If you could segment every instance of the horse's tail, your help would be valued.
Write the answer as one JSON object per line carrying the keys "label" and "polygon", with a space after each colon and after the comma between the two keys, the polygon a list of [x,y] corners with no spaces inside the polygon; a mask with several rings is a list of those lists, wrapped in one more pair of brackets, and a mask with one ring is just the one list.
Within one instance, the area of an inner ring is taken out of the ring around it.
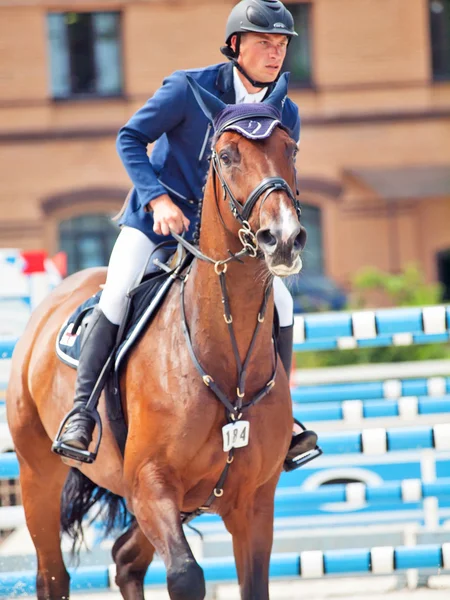
{"label": "horse's tail", "polygon": [[[69,535],[73,541],[71,553],[73,557],[78,556],[85,541],[82,523],[85,516],[89,514],[88,525],[99,517],[103,519],[105,537],[115,529],[124,528],[131,522],[133,518],[127,509],[123,498],[95,484],[87,477],[77,469],[73,468],[70,471],[64,486],[61,498],[61,532]],[[90,509],[97,505],[93,515]]]}

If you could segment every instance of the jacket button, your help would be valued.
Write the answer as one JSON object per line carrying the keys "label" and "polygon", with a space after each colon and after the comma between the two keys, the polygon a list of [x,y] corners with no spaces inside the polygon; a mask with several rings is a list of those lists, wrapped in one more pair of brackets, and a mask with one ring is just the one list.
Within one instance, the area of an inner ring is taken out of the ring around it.
{"label": "jacket button", "polygon": [[194,200],[189,200],[190,205],[191,204],[194,204],[195,203]]}

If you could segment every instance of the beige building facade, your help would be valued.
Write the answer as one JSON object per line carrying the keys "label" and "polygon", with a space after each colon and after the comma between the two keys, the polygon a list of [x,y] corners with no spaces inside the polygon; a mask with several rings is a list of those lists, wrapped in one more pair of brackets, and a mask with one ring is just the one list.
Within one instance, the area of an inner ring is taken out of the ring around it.
{"label": "beige building facade", "polygon": [[[345,287],[359,269],[370,264],[394,272],[413,262],[423,269],[428,281],[440,280],[450,289],[450,0],[310,0],[306,2],[288,2],[295,17],[301,39],[290,48],[289,67],[293,74],[290,97],[299,105],[302,123],[298,170],[310,242],[305,262],[313,272],[323,273]],[[0,247],[44,248],[51,254],[66,249],[72,270],[106,258],[115,232],[107,218],[121,207],[130,183],[114,147],[117,131],[160,85],[164,77],[174,70],[202,66],[223,61],[218,47],[223,43],[225,22],[234,2],[226,0],[70,0],[5,0],[0,7]]]}

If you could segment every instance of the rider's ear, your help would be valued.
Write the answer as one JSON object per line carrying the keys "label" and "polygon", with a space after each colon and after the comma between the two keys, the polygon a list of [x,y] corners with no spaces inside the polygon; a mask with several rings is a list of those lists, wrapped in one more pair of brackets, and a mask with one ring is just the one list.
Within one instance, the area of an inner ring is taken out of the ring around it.
{"label": "rider's ear", "polygon": [[289,80],[290,74],[286,72],[281,75],[274,89],[271,93],[263,102],[270,105],[274,106],[280,113],[282,112],[286,97],[287,97]]}
{"label": "rider's ear", "polygon": [[198,83],[186,74],[186,77],[190,87],[199,105],[207,117],[212,121],[213,121],[217,114],[228,106],[215,96],[197,84]]}

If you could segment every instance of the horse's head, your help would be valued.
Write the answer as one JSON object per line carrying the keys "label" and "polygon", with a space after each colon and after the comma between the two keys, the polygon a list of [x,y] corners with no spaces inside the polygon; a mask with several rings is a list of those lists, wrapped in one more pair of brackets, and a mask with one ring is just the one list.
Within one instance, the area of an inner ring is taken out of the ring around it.
{"label": "horse's head", "polygon": [[269,270],[273,275],[286,276],[299,272],[303,266],[300,255],[306,241],[306,232],[300,221],[300,209],[298,204],[295,165],[297,145],[281,124],[281,111],[287,91],[287,77],[283,76],[270,96],[263,104],[226,105],[198,85],[188,77],[192,90],[204,112],[213,122],[215,131],[212,158],[216,188],[221,186],[226,202],[218,203],[221,219],[228,230],[240,235],[241,241],[252,252],[251,247],[259,249],[259,256],[263,255]]}

